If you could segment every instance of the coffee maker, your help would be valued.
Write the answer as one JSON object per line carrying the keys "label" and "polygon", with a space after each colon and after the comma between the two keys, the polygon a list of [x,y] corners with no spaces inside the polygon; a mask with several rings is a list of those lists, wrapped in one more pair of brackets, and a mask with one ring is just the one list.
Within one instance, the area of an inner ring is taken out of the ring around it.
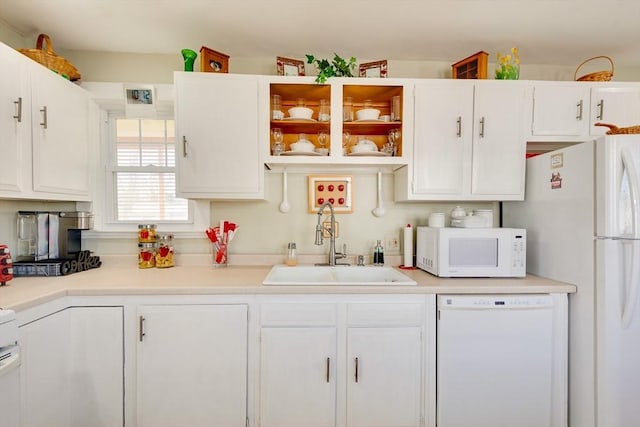
{"label": "coffee maker", "polygon": [[81,231],[93,229],[93,216],[90,212],[74,211],[70,212],[50,211],[19,211],[17,219],[17,232],[18,242],[16,258],[17,262],[29,262],[49,260],[67,260],[76,258],[82,249],[81,244]]}

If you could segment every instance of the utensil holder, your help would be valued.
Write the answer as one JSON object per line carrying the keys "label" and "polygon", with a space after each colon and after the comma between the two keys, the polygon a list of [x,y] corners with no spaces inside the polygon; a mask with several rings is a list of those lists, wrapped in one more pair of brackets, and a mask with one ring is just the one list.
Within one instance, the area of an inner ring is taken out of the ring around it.
{"label": "utensil holder", "polygon": [[229,258],[228,249],[228,244],[222,243],[214,243],[212,246],[212,263],[215,268],[227,267]]}

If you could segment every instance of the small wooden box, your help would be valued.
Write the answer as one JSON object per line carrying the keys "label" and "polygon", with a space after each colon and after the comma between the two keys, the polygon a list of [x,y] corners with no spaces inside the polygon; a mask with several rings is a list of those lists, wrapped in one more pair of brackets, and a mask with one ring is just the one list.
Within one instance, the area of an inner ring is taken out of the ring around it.
{"label": "small wooden box", "polygon": [[228,73],[228,66],[229,56],[223,53],[218,52],[209,48],[203,45],[200,50],[200,72],[207,72]]}
{"label": "small wooden box", "polygon": [[452,65],[452,79],[487,79],[488,52],[480,51]]}

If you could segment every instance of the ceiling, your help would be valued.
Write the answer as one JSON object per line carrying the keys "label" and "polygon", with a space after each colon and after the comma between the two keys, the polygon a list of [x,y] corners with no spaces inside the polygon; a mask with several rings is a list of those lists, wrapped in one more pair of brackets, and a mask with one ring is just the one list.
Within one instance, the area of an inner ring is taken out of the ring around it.
{"label": "ceiling", "polygon": [[334,51],[344,57],[354,56],[360,60],[403,60],[455,62],[480,50],[490,53],[492,63],[498,50],[504,52],[514,45],[519,49],[522,63],[576,66],[586,59],[600,54],[612,57],[617,66],[640,67],[640,31],[638,27],[640,1],[634,0],[265,0],[0,0],[0,19],[22,36],[32,38],[43,32],[51,37],[55,49],[145,53],[178,53],[183,47],[197,50],[204,45],[234,57],[269,57],[282,56],[301,59],[308,53],[321,57],[331,56]]}

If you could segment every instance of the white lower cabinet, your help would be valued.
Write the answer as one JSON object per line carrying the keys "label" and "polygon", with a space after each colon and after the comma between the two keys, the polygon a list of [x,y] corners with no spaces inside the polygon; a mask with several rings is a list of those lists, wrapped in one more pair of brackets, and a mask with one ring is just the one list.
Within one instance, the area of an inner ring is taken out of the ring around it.
{"label": "white lower cabinet", "polygon": [[123,425],[123,307],[70,307],[21,326],[19,336],[22,357],[21,374],[21,427],[114,427]]}
{"label": "white lower cabinet", "polygon": [[247,305],[241,304],[205,305],[142,305],[138,307],[139,330],[137,352],[137,398],[138,404],[137,427],[210,426],[245,427],[247,422]]}
{"label": "white lower cabinet", "polygon": [[347,426],[354,427],[385,426],[420,426],[422,402],[421,395],[423,366],[422,347],[422,327],[396,327],[348,328],[347,335],[348,354],[347,359]]}
{"label": "white lower cabinet", "polygon": [[263,328],[261,333],[260,391],[261,403],[260,426],[295,427],[299,426],[314,427],[331,426],[335,425],[336,377],[336,327],[331,327],[280,327],[276,328]]}
{"label": "white lower cabinet", "polygon": [[333,301],[315,303],[303,298],[280,299],[276,302],[266,302],[260,305],[260,348],[259,403],[258,426],[263,427],[313,426],[384,427],[418,427],[424,425],[425,413],[432,406],[427,404],[430,386],[427,381],[427,365],[432,359],[427,353],[432,350],[428,338],[427,304],[424,296],[412,300],[406,298],[400,302],[370,302],[365,299],[337,298]]}

